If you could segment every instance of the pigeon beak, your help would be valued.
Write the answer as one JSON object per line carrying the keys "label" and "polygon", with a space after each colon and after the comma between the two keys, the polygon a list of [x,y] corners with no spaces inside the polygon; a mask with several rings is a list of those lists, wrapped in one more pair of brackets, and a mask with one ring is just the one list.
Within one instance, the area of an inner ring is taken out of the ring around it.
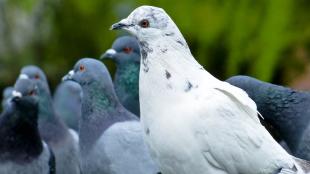
{"label": "pigeon beak", "polygon": [[115,54],[118,53],[113,49],[108,49],[107,51],[100,56],[100,59],[110,58],[113,59]]}
{"label": "pigeon beak", "polygon": [[15,90],[13,90],[12,93],[12,101],[19,101],[20,99],[21,97],[22,99],[22,93]]}
{"label": "pigeon beak", "polygon": [[111,26],[110,30],[114,30],[127,29],[132,26],[135,26],[133,24],[129,24],[127,20],[125,19],[121,20],[120,22],[116,23]]}
{"label": "pigeon beak", "polygon": [[21,79],[29,79],[29,76],[25,74],[20,74],[18,78]]}
{"label": "pigeon beak", "polygon": [[62,78],[62,81],[72,80],[75,73],[72,69],[70,72],[69,70],[69,73]]}

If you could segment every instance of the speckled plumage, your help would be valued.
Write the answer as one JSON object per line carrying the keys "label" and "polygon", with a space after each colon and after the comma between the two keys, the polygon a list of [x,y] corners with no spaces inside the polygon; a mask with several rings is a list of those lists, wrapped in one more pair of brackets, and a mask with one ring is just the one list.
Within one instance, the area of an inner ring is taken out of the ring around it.
{"label": "speckled plumage", "polygon": [[[145,131],[144,137],[151,151],[152,156],[158,163],[163,174],[237,174],[244,173],[248,174],[301,173],[306,173],[302,168],[303,164],[296,161],[274,140],[265,128],[261,125],[257,116],[257,109],[255,104],[244,91],[217,79],[210,74],[195,60],[190,51],[185,40],[176,25],[163,9],[150,6],[141,6],[134,10],[128,17],[113,25],[111,29],[125,29],[135,36],[139,41],[142,57],[140,72],[139,86],[141,121]],[[168,71],[170,75],[166,76]]]}
{"label": "speckled plumage", "polygon": [[28,78],[34,81],[38,87],[39,95],[39,128],[40,134],[43,140],[50,146],[53,151],[55,155],[56,161],[56,167],[57,173],[62,174],[77,174],[80,172],[79,159],[79,153],[78,140],[74,139],[74,136],[69,130],[61,119],[57,116],[53,106],[52,98],[50,92],[48,85],[47,79],[43,71],[39,68],[35,66],[29,66],[22,68],[20,78]]}
{"label": "speckled plumage", "polygon": [[108,50],[103,54],[102,58],[110,58],[115,62],[117,67],[116,72],[114,78],[114,86],[116,94],[123,106],[131,112],[140,117],[139,90],[139,81],[140,59],[140,51],[139,46],[137,41],[134,37],[130,36],[123,36],[116,39],[112,45],[112,48]]}
{"label": "speckled plumage", "polygon": [[94,59],[89,58],[85,58],[78,61],[72,71],[64,79],[70,79],[79,83],[83,90],[82,113],[82,119],[80,123],[80,132],[81,164],[83,173],[92,174],[102,173],[125,174],[129,173],[142,174],[154,174],[159,171],[151,159],[147,148],[143,140],[143,130],[136,116],[127,111],[119,102],[114,91],[111,78],[104,64]]}
{"label": "speckled plumage", "polygon": [[308,107],[310,104],[310,93],[308,92],[297,91],[292,89],[264,82],[251,77],[245,76],[235,76],[225,80],[228,82],[246,91],[251,98],[256,102],[259,111],[263,116],[265,121],[270,124],[279,132],[281,137],[288,145],[293,155],[303,159],[310,160],[310,117],[310,108]]}

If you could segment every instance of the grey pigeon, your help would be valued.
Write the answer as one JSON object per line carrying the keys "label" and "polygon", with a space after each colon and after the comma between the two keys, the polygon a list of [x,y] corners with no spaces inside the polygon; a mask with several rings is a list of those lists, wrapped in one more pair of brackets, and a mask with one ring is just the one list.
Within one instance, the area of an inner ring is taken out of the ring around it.
{"label": "grey pigeon", "polygon": [[10,100],[11,104],[4,110],[0,117],[0,137],[1,141],[0,146],[0,174],[55,174],[55,159],[52,152],[46,144],[41,139],[38,128],[38,99],[36,95],[37,93],[35,84],[31,80],[21,79],[16,82],[14,91],[12,91],[12,97]]}
{"label": "grey pigeon", "polygon": [[310,93],[308,92],[297,91],[292,89],[264,82],[251,77],[245,76],[234,76],[226,80],[227,82],[244,90],[248,93],[249,97],[253,99],[256,102],[258,110],[263,116],[265,121],[273,126],[279,133],[281,137],[287,144],[293,155],[303,159],[310,160],[310,123],[309,125],[310,117]]}
{"label": "grey pigeon", "polygon": [[115,40],[112,46],[112,48],[107,50],[101,57],[101,59],[106,58],[112,59],[116,63],[117,69],[114,78],[114,86],[116,94],[123,106],[130,111],[136,115],[140,117],[139,90],[139,81],[140,59],[140,49],[137,41],[134,37],[130,36],[123,36]]}
{"label": "grey pigeon", "polygon": [[67,126],[73,129],[78,132],[78,127],[79,123],[78,123],[81,116],[81,106],[82,94],[82,90],[79,84],[75,82],[71,81],[63,81],[57,88],[54,94],[54,106],[56,114],[65,122]]}
{"label": "grey pigeon", "polygon": [[42,70],[35,66],[30,65],[22,68],[21,73],[19,78],[24,79],[29,79],[33,80],[38,87],[39,95],[39,130],[41,136],[52,149],[55,155],[56,161],[56,167],[57,173],[62,174],[78,174],[80,171],[79,162],[79,158],[78,135],[74,130],[68,129],[64,123],[56,114],[53,107],[53,103],[46,77]]}
{"label": "grey pigeon", "polygon": [[299,174],[309,172],[310,166],[307,162],[291,156],[275,141],[259,120],[256,105],[243,90],[227,83],[219,80],[206,71],[195,59],[192,55],[185,39],[174,22],[163,9],[150,6],[141,6],[134,10],[128,17],[113,25],[112,29],[124,29],[138,38],[141,51],[141,59],[139,85],[141,120],[145,134],[144,138],[150,149],[152,157],[157,161],[163,174],[279,174],[290,173]]}
{"label": "grey pigeon", "polygon": [[130,173],[137,174],[154,174],[159,171],[150,156],[147,148],[143,140],[143,130],[137,117],[125,109],[118,100],[114,91],[112,81],[108,71],[103,63],[97,60],[89,58],[85,58],[78,61],[72,70],[64,78],[64,80],[72,80],[79,83],[83,89],[82,110],[82,118],[80,122],[80,130],[79,135],[80,139],[81,159],[82,173],[91,174],[107,173],[120,174],[126,174]]}
{"label": "grey pigeon", "polygon": [[10,102],[10,99],[12,95],[13,87],[9,86],[11,87],[7,87],[3,90],[2,107],[3,109],[7,107]]}

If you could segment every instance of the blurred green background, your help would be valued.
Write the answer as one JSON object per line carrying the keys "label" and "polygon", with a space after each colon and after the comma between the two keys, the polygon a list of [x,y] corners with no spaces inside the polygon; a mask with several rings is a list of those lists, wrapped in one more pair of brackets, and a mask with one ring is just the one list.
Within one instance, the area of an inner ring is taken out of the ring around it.
{"label": "blurred green background", "polygon": [[[306,0],[173,0],[146,0],[142,1],[128,0],[92,0],[88,1],[82,0],[0,0],[0,89],[13,84],[22,66],[29,64],[34,64],[39,66],[46,72],[52,88],[58,84],[62,76],[70,70],[78,59],[84,57],[91,57],[98,58],[100,54],[110,47],[113,41],[120,33],[109,31],[111,24],[128,15],[132,10],[141,5],[147,4],[162,7],[174,20],[184,35],[191,49],[193,54],[206,69],[217,77],[223,80],[233,75],[242,74],[250,75],[262,80],[293,87],[299,89],[310,89],[310,1]],[[109,69],[113,72],[114,68],[113,63],[107,62]]]}

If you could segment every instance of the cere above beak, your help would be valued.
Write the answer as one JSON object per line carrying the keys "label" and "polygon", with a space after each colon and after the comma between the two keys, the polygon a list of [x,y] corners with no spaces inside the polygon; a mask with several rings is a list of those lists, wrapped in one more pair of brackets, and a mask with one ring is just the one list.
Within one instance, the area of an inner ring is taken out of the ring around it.
{"label": "cere above beak", "polygon": [[73,70],[70,70],[72,71],[68,71],[70,72],[62,78],[62,81],[72,80],[73,78],[74,73],[75,74]]}
{"label": "cere above beak", "polygon": [[18,78],[21,79],[29,79],[29,76],[25,74],[20,74]]}
{"label": "cere above beak", "polygon": [[114,56],[117,52],[113,49],[109,49],[99,57],[101,58],[99,59],[109,58],[113,58]]}
{"label": "cere above beak", "polygon": [[22,93],[15,90],[12,91],[12,96],[11,100],[14,101],[19,101],[22,97]]}

